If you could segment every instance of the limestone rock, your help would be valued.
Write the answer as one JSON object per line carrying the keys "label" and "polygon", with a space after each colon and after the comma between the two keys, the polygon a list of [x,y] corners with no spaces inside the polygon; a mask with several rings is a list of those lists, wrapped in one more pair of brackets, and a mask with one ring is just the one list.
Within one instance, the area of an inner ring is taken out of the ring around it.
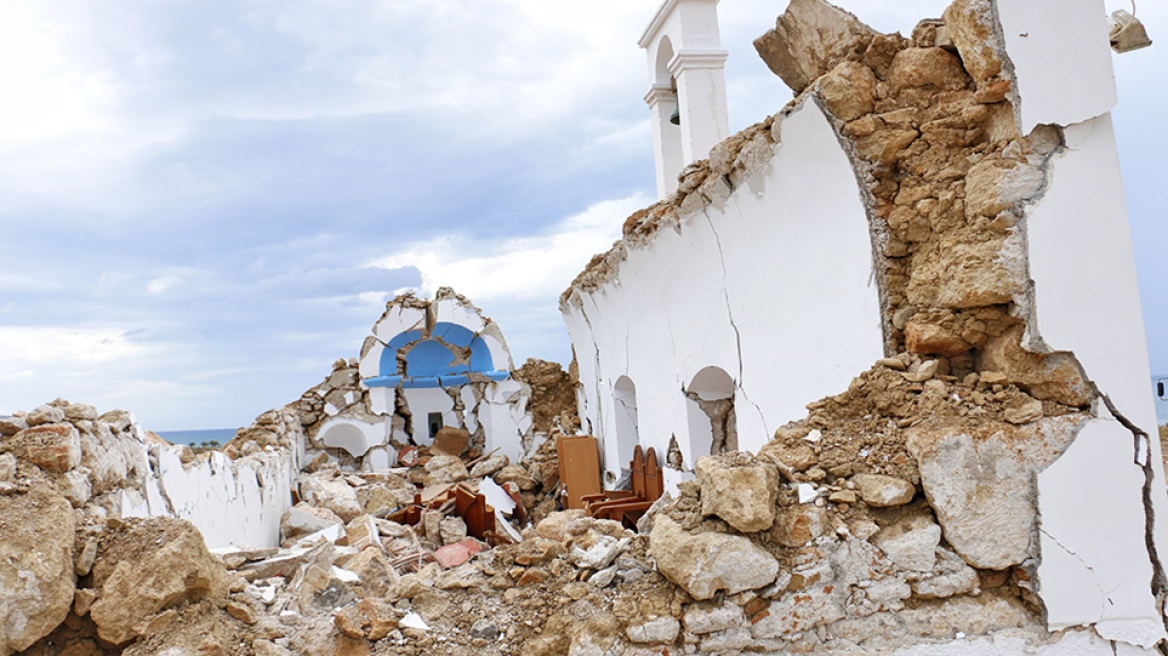
{"label": "limestone rock", "polygon": [[186,600],[226,597],[230,582],[229,575],[221,563],[210,554],[198,529],[185,520],[159,517],[146,520],[132,520],[104,539],[93,567],[93,586],[101,586],[101,596],[92,606],[90,614],[102,639],[120,645],[134,637],[134,625],[152,614]]}
{"label": "limestone rock", "polygon": [[94,406],[86,404],[69,404],[63,408],[64,416],[71,421],[85,421],[83,420],[93,421],[98,419],[98,414]]}
{"label": "limestone rock", "polygon": [[901,51],[894,57],[888,76],[889,83],[895,89],[930,86],[942,90],[958,90],[965,87],[967,79],[961,61],[943,48],[933,47],[929,48],[908,48]]}
{"label": "limestone rock", "polygon": [[813,81],[849,54],[859,50],[863,36],[875,36],[875,32],[851,14],[821,0],[793,0],[785,12],[777,18],[776,27],[754,41],[754,45],[759,55],[771,70],[783,80],[796,94],[800,93]]}
{"label": "limestone rock", "polygon": [[683,617],[684,626],[688,632],[696,634],[706,634],[746,626],[746,616],[742,608],[736,604],[730,603],[717,604],[706,602],[690,605]]}
{"label": "limestone rock", "polygon": [[356,595],[363,598],[372,597],[386,597],[393,588],[399,578],[385,554],[377,547],[371,546],[364,549],[344,563],[346,569],[356,574],[360,578],[360,583],[353,586]]}
{"label": "limestone rock", "polygon": [[31,427],[47,424],[59,423],[65,421],[65,414],[63,409],[52,405],[42,405],[29,412],[26,418],[27,424]]}
{"label": "limestone rock", "polygon": [[757,639],[769,639],[800,632],[844,618],[846,614],[836,586],[820,586],[788,595],[781,600],[752,618],[752,636]]}
{"label": "limestone rock", "polygon": [[702,515],[716,515],[741,532],[747,533],[769,529],[774,524],[776,499],[779,483],[779,472],[772,464],[756,461],[747,454],[734,453],[716,457],[704,456],[697,459],[695,469],[701,487]]}
{"label": "limestone rock", "polygon": [[390,511],[407,505],[413,502],[417,490],[415,486],[395,476],[392,483],[375,483],[362,486],[356,490],[357,498],[365,513],[373,515],[383,516]]}
{"label": "limestone rock", "polygon": [[932,572],[937,560],[936,553],[942,534],[941,528],[926,511],[909,514],[881,530],[872,540],[873,544],[882,550],[899,569],[907,571],[924,572]]}
{"label": "limestone rock", "polygon": [[302,496],[309,504],[331,510],[345,522],[350,521],[362,513],[362,508],[352,487],[342,479],[330,479],[319,476],[309,476],[301,479],[300,486]]}
{"label": "limestone rock", "polygon": [[81,460],[80,434],[72,424],[60,423],[42,424],[26,429],[15,435],[12,439],[18,457],[22,456],[29,461],[47,471],[57,473],[63,473],[75,467]]}
{"label": "limestone rock", "polygon": [[27,491],[0,495],[0,626],[0,655],[6,656],[15,651],[22,651],[54,630],[67,616],[74,599],[74,566],[73,562],[74,516],[70,503],[46,484],[37,482],[30,486]]}
{"label": "limestone rock", "polygon": [[910,321],[904,329],[907,348],[911,353],[950,356],[968,352],[973,346],[959,335],[940,326],[933,324],[914,321]]}
{"label": "limestone rock", "polygon": [[452,483],[469,478],[469,473],[463,460],[459,456],[443,455],[432,456],[425,466],[425,482],[426,486]]}
{"label": "limestone rock", "polygon": [[908,288],[909,301],[916,306],[960,309],[979,307],[1010,302],[1025,286],[1022,275],[1003,254],[1007,250],[1007,237],[993,236],[986,238],[984,234],[945,234],[926,255],[915,258]]}
{"label": "limestone rock", "polygon": [[509,482],[513,482],[523,491],[529,491],[534,489],[537,485],[536,481],[529,475],[526,469],[519,465],[512,464],[504,467],[494,474],[493,480],[501,486]]}
{"label": "limestone rock", "polygon": [[1038,193],[1045,182],[1045,175],[1038,167],[1008,159],[988,159],[980,162],[969,170],[965,179],[965,210],[967,218],[971,220],[979,216],[992,217],[1012,207],[1015,203],[1032,197]]}
{"label": "limestone rock", "polygon": [[1000,52],[1004,52],[994,26],[995,22],[991,0],[956,0],[945,9],[943,16],[948,35],[958,50],[965,69],[979,85],[995,78],[1002,73],[1003,64]]}
{"label": "limestone rock", "polygon": [[1043,417],[1044,412],[1042,402],[1035,399],[1031,399],[1018,407],[1007,409],[1003,414],[1003,418],[1008,422],[1014,424],[1024,424],[1034,421]]}
{"label": "limestone rock", "polygon": [[691,534],[666,515],[660,515],[656,518],[650,538],[650,553],[654,558],[661,573],[671,581],[683,588],[697,600],[709,599],[722,589],[731,594],[763,587],[774,581],[779,569],[778,562],[766,552],[745,537],[718,533]]}
{"label": "limestone rock", "polygon": [[1053,462],[1071,442],[1082,418],[1068,416],[1047,418],[1021,426],[1000,423],[981,426],[979,431],[955,432],[918,427],[906,432],[907,447],[919,465],[922,486],[942,528],[945,539],[968,564],[980,569],[1001,570],[1021,563],[1032,554],[1031,538],[1037,518],[1033,488],[1035,472]]}
{"label": "limestone rock", "polygon": [[918,597],[925,599],[940,599],[970,593],[977,589],[980,581],[977,571],[970,567],[958,556],[947,549],[939,549],[940,560],[933,575],[910,583],[913,593]]}
{"label": "limestone rock", "polygon": [[0,418],[0,435],[5,435],[7,436],[14,435],[24,429],[28,428],[28,424],[24,416],[6,416]]}
{"label": "limestone rock", "polygon": [[875,104],[877,80],[871,69],[856,62],[845,61],[817,80],[819,95],[832,113],[841,120],[849,121],[872,112]]}
{"label": "limestone rock", "polygon": [[352,638],[376,641],[386,637],[392,631],[398,628],[398,620],[392,606],[379,599],[364,599],[343,609],[337,613],[334,622],[338,630],[345,635]]}
{"label": "limestone rock", "polygon": [[1007,382],[1015,384],[1029,392],[1035,398],[1054,401],[1066,405],[1083,407],[1090,404],[1094,394],[1088,381],[1072,355],[1064,353],[1056,353],[1041,355],[1026,351],[1021,345],[1024,328],[1016,325],[1000,336],[989,340],[978,358],[978,369],[1001,373]]}
{"label": "limestone rock", "polygon": [[878,507],[888,507],[906,504],[911,501],[916,492],[915,486],[909,482],[895,477],[877,474],[858,474],[852,478],[861,497],[869,506]]}
{"label": "limestone rock", "polygon": [[656,617],[639,624],[628,626],[626,633],[630,641],[637,643],[665,644],[672,643],[677,637],[681,628],[678,621],[672,617]]}
{"label": "limestone rock", "polygon": [[479,478],[492,475],[508,465],[510,461],[508,456],[504,454],[497,454],[488,457],[474,465],[469,473],[472,478]]}
{"label": "limestone rock", "polygon": [[824,534],[830,525],[830,517],[825,509],[809,504],[798,505],[782,508],[777,514],[771,534],[773,539],[779,544],[786,547],[797,548]]}

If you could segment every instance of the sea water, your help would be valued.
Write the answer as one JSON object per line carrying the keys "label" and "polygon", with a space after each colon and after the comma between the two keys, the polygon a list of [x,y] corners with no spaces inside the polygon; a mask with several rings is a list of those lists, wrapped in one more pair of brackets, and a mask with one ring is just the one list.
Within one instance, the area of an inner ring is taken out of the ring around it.
{"label": "sea water", "polygon": [[197,446],[204,442],[215,441],[222,445],[233,437],[237,429],[228,428],[223,429],[184,430],[180,431],[155,431],[159,436],[173,444],[183,444]]}

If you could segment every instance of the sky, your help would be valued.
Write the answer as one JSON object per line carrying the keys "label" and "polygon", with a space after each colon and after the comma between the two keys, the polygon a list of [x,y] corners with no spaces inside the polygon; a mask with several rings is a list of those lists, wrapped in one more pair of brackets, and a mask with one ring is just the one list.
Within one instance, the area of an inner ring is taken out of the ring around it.
{"label": "sky", "polygon": [[[0,414],[27,409],[56,398],[132,410],[148,429],[169,430],[242,427],[268,408],[283,406],[323,379],[337,357],[357,357],[363,339],[396,291],[454,286],[500,323],[518,365],[531,356],[568,363],[570,345],[557,298],[593,254],[608,249],[628,214],[655,201],[645,55],[635,44],[660,0],[475,0],[182,0],[94,3],[87,0],[0,0],[0,244]],[[1115,114],[1153,370],[1168,375],[1168,226],[1160,209],[1168,205],[1164,72],[1168,67],[1168,3],[1144,3],[1137,12],[1159,44],[1114,58],[1120,98]],[[769,28],[786,3],[772,0],[723,0],[720,12],[732,133],[781,109],[791,94],[754,53],[750,42]],[[844,4],[876,29],[908,33],[919,18],[939,16],[946,2],[930,0],[857,0]],[[1108,11],[1128,5],[1107,0]]]}

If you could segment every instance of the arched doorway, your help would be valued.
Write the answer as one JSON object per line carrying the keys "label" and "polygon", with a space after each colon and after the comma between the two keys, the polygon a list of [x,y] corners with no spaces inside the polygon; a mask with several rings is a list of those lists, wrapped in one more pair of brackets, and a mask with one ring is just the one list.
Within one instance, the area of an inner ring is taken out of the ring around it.
{"label": "arched doorway", "polygon": [[698,457],[737,450],[738,444],[734,399],[736,386],[733,379],[722,368],[711,366],[699,370],[685,390],[689,436],[689,456],[692,461],[685,464],[690,469]]}

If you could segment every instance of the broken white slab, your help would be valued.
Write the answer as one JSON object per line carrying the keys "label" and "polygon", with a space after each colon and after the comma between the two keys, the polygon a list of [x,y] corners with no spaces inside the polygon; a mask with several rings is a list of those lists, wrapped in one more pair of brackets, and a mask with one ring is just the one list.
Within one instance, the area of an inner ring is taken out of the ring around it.
{"label": "broken white slab", "polygon": [[429,625],[415,612],[411,611],[401,618],[399,625],[405,628],[410,628],[427,631],[430,629]]}
{"label": "broken white slab", "polygon": [[1101,0],[996,0],[996,8],[1015,78],[1021,134],[1026,135],[1039,124],[1070,125],[1106,114],[1117,102],[1112,56],[1108,38],[1107,9]]}
{"label": "broken white slab", "polygon": [[1050,630],[1090,625],[1105,638],[1148,648],[1168,637],[1151,591],[1153,572],[1145,540],[1147,519],[1143,507],[1144,471],[1132,461],[1133,434],[1114,419],[1094,419],[1085,425],[1063,455],[1038,476],[1041,558],[1038,571],[1039,593],[1045,606]]}

